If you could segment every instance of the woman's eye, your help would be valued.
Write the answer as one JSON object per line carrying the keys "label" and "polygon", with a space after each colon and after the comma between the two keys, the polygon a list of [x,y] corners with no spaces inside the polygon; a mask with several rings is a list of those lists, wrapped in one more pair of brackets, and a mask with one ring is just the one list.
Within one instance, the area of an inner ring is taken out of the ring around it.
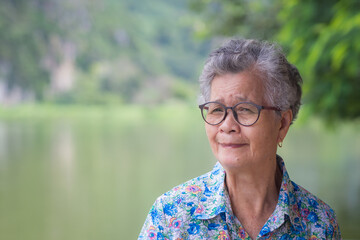
{"label": "woman's eye", "polygon": [[239,108],[237,111],[238,113],[247,114],[253,113],[253,111],[251,109],[242,107],[243,108]]}
{"label": "woman's eye", "polygon": [[223,108],[219,107],[215,108],[214,107],[211,111],[211,113],[220,113],[224,111]]}

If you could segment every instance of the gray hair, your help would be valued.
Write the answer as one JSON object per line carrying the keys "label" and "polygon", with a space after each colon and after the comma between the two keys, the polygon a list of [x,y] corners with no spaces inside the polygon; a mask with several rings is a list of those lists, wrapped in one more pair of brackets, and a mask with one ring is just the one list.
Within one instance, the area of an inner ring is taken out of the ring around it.
{"label": "gray hair", "polygon": [[301,97],[302,91],[301,89],[302,79],[296,67],[288,62],[280,47],[271,43],[263,41],[243,39],[234,39],[227,42],[221,47],[211,53],[205,63],[203,70],[199,79],[201,95],[199,101],[205,102],[210,100],[211,87],[211,83],[215,76],[223,75],[229,73],[237,73],[248,70],[254,73],[263,81],[265,89],[265,94],[264,99],[268,104],[276,107],[282,110],[291,109],[295,121],[301,104]]}

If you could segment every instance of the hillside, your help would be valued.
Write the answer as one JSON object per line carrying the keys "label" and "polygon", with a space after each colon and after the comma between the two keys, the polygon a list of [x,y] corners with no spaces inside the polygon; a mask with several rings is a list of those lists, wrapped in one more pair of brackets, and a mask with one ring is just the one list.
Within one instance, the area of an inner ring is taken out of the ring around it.
{"label": "hillside", "polygon": [[0,102],[7,104],[30,101],[48,101],[62,103],[157,103],[172,99],[194,99],[197,91],[196,83],[201,66],[210,48],[210,41],[205,42],[196,39],[193,33],[196,25],[197,16],[189,10],[185,2],[158,0],[149,1],[113,0],[92,1],[78,0],[53,0],[49,1],[35,0],[22,1],[22,0],[3,3],[0,9],[0,29],[8,34],[0,35]]}

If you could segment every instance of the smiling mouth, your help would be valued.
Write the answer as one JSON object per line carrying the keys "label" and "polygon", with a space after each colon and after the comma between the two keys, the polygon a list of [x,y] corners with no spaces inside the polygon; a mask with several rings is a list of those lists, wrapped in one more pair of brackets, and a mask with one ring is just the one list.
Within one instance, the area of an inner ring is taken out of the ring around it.
{"label": "smiling mouth", "polygon": [[242,144],[228,143],[220,143],[220,147],[221,146],[225,148],[239,148],[244,146],[247,144]]}

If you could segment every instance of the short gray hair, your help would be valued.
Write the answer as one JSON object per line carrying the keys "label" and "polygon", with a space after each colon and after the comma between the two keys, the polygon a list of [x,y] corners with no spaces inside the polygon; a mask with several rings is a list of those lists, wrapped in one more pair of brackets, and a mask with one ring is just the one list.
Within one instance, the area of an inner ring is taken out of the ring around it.
{"label": "short gray hair", "polygon": [[281,110],[292,109],[293,120],[296,119],[301,103],[301,97],[302,91],[301,89],[302,79],[296,67],[288,62],[280,47],[275,44],[263,41],[244,39],[234,39],[227,42],[222,46],[211,53],[205,63],[203,70],[199,79],[201,95],[199,101],[204,102],[210,100],[211,87],[211,83],[215,76],[223,75],[229,73],[237,73],[248,70],[255,73],[263,81],[265,89],[265,94],[264,98],[267,104],[280,108]]}

